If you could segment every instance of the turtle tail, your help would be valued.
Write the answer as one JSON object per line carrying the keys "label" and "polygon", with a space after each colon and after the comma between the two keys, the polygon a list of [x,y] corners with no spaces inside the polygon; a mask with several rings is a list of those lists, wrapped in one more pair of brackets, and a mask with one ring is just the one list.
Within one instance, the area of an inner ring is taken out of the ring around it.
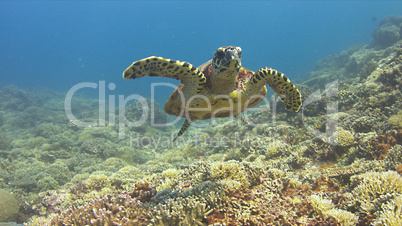
{"label": "turtle tail", "polygon": [[284,74],[274,69],[267,67],[265,67],[258,70],[250,79],[247,85],[246,90],[251,90],[259,88],[265,83],[266,83],[270,86],[286,105],[286,109],[290,111],[295,111],[297,112],[300,108],[302,104],[301,95],[299,91]]}

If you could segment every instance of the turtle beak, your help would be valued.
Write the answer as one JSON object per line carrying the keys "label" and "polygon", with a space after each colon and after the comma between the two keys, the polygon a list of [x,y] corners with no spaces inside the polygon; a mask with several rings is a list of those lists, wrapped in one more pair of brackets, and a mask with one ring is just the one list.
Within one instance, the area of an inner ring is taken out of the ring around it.
{"label": "turtle beak", "polygon": [[240,60],[239,58],[235,56],[230,56],[232,57],[228,60],[226,64],[229,65],[226,67],[230,70],[238,70],[236,69],[240,68]]}
{"label": "turtle beak", "polygon": [[222,65],[229,69],[230,70],[236,70],[240,68],[241,61],[240,56],[240,55],[237,49],[233,48],[234,49],[227,49],[225,52],[225,56],[222,60]]}

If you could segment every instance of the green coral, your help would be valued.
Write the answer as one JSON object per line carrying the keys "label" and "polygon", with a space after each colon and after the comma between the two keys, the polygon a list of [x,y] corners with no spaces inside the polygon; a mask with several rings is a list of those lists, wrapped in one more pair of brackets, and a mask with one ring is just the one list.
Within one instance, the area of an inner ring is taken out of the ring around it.
{"label": "green coral", "polygon": [[111,157],[112,156],[116,153],[117,149],[116,147],[111,141],[100,138],[96,138],[88,140],[87,140],[82,143],[80,147],[79,147],[81,152],[91,154],[97,155],[103,158]]}
{"label": "green coral", "polygon": [[111,186],[111,182],[109,181],[108,176],[104,174],[101,172],[96,172],[92,174],[91,174],[88,179],[84,181],[84,183],[89,190],[101,190],[102,188],[109,187]]}
{"label": "green coral", "polygon": [[381,21],[380,24],[379,28],[373,31],[373,39],[374,37],[373,43],[380,46],[385,47],[391,46],[401,38],[400,30],[402,26],[402,17],[398,16],[388,16]]}
{"label": "green coral", "polygon": [[18,214],[19,210],[18,203],[14,196],[12,195],[8,192],[2,189],[0,189],[0,222],[15,222],[17,219]]}
{"label": "green coral", "polygon": [[10,146],[11,142],[11,139],[7,136],[5,132],[0,130],[0,150],[8,150]]}
{"label": "green coral", "polygon": [[46,177],[42,177],[37,183],[37,186],[40,192],[41,191],[52,190],[58,188],[59,186],[59,184],[53,177],[49,176],[44,176]]}
{"label": "green coral", "polygon": [[3,87],[0,91],[0,110],[18,111],[22,111],[23,110],[30,105],[28,97],[28,94],[24,91],[20,89],[13,85]]}
{"label": "green coral", "polygon": [[36,131],[36,135],[39,136],[46,138],[49,138],[57,134],[61,134],[63,131],[62,127],[58,125],[56,125],[52,123],[44,123],[37,126]]}

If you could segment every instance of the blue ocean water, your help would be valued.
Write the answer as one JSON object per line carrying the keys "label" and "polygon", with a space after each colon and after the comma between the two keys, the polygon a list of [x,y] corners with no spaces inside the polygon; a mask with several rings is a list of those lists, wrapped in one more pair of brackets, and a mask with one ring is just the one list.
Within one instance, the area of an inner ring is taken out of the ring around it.
{"label": "blue ocean water", "polygon": [[[0,6],[0,87],[12,84],[22,88],[41,87],[64,91],[81,82],[92,82],[97,83],[101,80],[116,84],[116,89],[108,93],[118,95],[129,95],[134,93],[149,97],[152,82],[167,82],[177,85],[178,81],[161,78],[144,78],[134,81],[123,80],[121,74],[133,61],[154,55],[179,60],[187,61],[197,66],[212,58],[213,54],[218,47],[228,45],[236,45],[243,48],[243,66],[255,70],[265,66],[270,66],[286,74],[292,79],[303,79],[319,59],[356,45],[368,44],[371,40],[371,32],[375,29],[382,18],[389,15],[399,15],[402,10],[402,1],[185,1],[1,1]],[[157,90],[159,102],[163,103],[174,89],[166,86]],[[96,94],[94,90],[87,90]]]}

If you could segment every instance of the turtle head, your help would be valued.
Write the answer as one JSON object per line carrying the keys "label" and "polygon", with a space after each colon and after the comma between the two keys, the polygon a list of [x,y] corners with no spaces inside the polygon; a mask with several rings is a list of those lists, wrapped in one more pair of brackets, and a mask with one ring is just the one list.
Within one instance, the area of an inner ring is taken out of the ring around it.
{"label": "turtle head", "polygon": [[214,55],[212,62],[212,74],[216,76],[218,76],[222,79],[228,79],[237,78],[237,76],[240,70],[241,66],[241,49],[240,47],[232,46],[226,46],[218,48]]}

